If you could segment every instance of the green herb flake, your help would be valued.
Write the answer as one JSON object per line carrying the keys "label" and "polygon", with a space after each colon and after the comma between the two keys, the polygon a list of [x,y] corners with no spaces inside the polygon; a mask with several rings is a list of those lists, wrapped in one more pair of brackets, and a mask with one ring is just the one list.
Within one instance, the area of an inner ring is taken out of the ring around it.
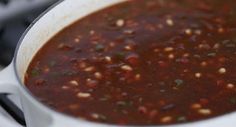
{"label": "green herb flake", "polygon": [[99,101],[108,101],[109,99],[104,97],[102,98],[100,98]]}
{"label": "green herb flake", "polygon": [[106,95],[98,100],[103,101],[107,101],[112,98],[111,97],[110,95]]}
{"label": "green herb flake", "polygon": [[104,45],[100,44],[97,44],[95,48],[95,49],[97,52],[101,52],[104,51],[105,48]]}
{"label": "green herb flake", "polygon": [[56,61],[50,61],[49,66],[52,67],[56,65]]}
{"label": "green herb flake", "polygon": [[177,87],[181,86],[184,82],[184,81],[180,79],[177,79],[175,80],[176,86]]}
{"label": "green herb flake", "polygon": [[36,68],[35,68],[31,71],[31,75],[34,77],[39,75],[40,73],[40,69]]}
{"label": "green herb flake", "polygon": [[207,56],[212,57],[216,56],[216,53],[208,53]]}
{"label": "green herb flake", "polygon": [[235,44],[227,44],[226,47],[229,48],[235,48],[236,46]]}
{"label": "green herb flake", "polygon": [[222,45],[223,43],[224,45],[229,43],[231,41],[229,40],[226,40],[222,41]]}
{"label": "green herb flake", "polygon": [[128,103],[129,106],[132,106],[133,104],[132,100],[131,102],[130,100]]}
{"label": "green herb flake", "polygon": [[120,59],[124,59],[126,55],[127,54],[123,52],[120,52],[116,53],[117,58]]}
{"label": "green herb flake", "polygon": [[68,70],[64,70],[66,71],[62,72],[62,75],[67,76],[72,76],[77,74],[77,72]]}
{"label": "green herb flake", "polygon": [[229,102],[234,105],[236,104],[236,98],[234,97],[233,97],[229,99]]}
{"label": "green herb flake", "polygon": [[122,101],[118,101],[116,104],[119,106],[126,106],[128,104],[126,102]]}
{"label": "green herb flake", "polygon": [[99,117],[100,120],[105,121],[107,120],[107,117],[104,115],[100,114]]}
{"label": "green herb flake", "polygon": [[201,58],[201,56],[197,54],[196,54],[192,57],[197,58]]}
{"label": "green herb flake", "polygon": [[183,122],[187,121],[187,118],[185,116],[181,116],[177,118],[178,123],[179,122]]}
{"label": "green herb flake", "polygon": [[158,83],[159,85],[164,86],[165,84],[166,83],[162,81]]}

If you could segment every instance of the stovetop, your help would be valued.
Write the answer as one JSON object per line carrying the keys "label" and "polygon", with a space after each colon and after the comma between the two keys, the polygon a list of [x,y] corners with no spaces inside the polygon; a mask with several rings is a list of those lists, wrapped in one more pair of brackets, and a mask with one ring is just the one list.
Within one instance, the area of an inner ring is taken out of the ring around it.
{"label": "stovetop", "polygon": [[[2,69],[10,63],[13,57],[16,46],[21,36],[26,29],[35,18],[53,4],[59,0],[0,0],[0,70]],[[13,106],[16,106],[10,102],[12,102],[16,103],[20,108],[19,99],[13,95],[10,95],[0,94],[0,127],[10,127],[10,125],[8,125],[2,120],[1,122],[1,118],[3,117],[11,119],[13,124],[14,123],[19,122],[24,126],[24,121],[22,112],[15,107]]]}
{"label": "stovetop", "polygon": [[22,34],[25,30],[36,17],[40,14],[47,8],[58,0],[0,0],[0,65],[8,65],[10,62],[13,56],[14,52],[14,50],[18,41]]}

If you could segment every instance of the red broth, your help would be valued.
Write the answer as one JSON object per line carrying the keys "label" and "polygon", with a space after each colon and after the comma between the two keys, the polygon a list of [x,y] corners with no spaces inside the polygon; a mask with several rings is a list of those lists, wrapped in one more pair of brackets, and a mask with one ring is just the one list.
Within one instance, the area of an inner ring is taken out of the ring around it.
{"label": "red broth", "polygon": [[88,16],[66,28],[59,33],[54,37],[40,50],[32,61],[25,76],[25,83],[29,90],[42,102],[57,111],[76,117],[92,121],[120,125],[163,125],[197,121],[222,115],[236,111],[236,0],[139,0],[137,1],[128,1],[97,12]]}

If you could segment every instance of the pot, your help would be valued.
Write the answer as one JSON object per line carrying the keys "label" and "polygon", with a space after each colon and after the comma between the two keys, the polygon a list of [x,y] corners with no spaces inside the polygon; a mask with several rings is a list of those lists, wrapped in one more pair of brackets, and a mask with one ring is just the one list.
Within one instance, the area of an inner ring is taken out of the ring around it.
{"label": "pot", "polygon": [[[0,93],[7,93],[12,94],[18,97],[21,103],[22,108],[26,119],[27,127],[118,127],[115,125],[109,125],[91,122],[80,119],[67,116],[61,113],[57,112],[38,101],[27,89],[24,85],[24,75],[30,62],[39,49],[51,38],[57,33],[65,27],[86,16],[94,12],[109,6],[126,1],[124,0],[64,0],[59,2],[51,8],[36,20],[28,29],[21,38],[16,51],[15,56],[11,64],[0,73]],[[197,122],[177,125],[171,125],[171,127],[235,127],[236,123],[236,113],[232,113],[220,117]],[[0,121],[9,122],[11,121],[3,117],[0,117]],[[19,125],[15,124],[11,124],[12,127],[19,127]]]}

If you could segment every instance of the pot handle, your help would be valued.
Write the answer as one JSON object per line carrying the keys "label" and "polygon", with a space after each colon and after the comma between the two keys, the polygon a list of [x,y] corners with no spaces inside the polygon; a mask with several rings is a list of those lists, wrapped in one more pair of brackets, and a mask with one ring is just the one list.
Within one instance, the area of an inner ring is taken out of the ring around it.
{"label": "pot handle", "polygon": [[[7,94],[5,95],[12,94],[16,94],[16,95],[18,94],[18,90],[16,77],[14,73],[14,69],[12,64],[10,64],[10,65],[1,71],[0,72],[0,95],[1,93],[3,97],[3,94]],[[2,114],[0,114],[0,122],[1,120],[0,126],[11,127],[23,127],[21,126],[17,123],[14,121],[7,118]]]}
{"label": "pot handle", "polygon": [[17,83],[18,85],[16,77],[14,73],[14,69],[12,64],[10,64],[10,65],[1,71],[0,72],[0,93],[2,94],[6,93],[4,94],[17,94],[18,91],[17,88],[18,90]]}

